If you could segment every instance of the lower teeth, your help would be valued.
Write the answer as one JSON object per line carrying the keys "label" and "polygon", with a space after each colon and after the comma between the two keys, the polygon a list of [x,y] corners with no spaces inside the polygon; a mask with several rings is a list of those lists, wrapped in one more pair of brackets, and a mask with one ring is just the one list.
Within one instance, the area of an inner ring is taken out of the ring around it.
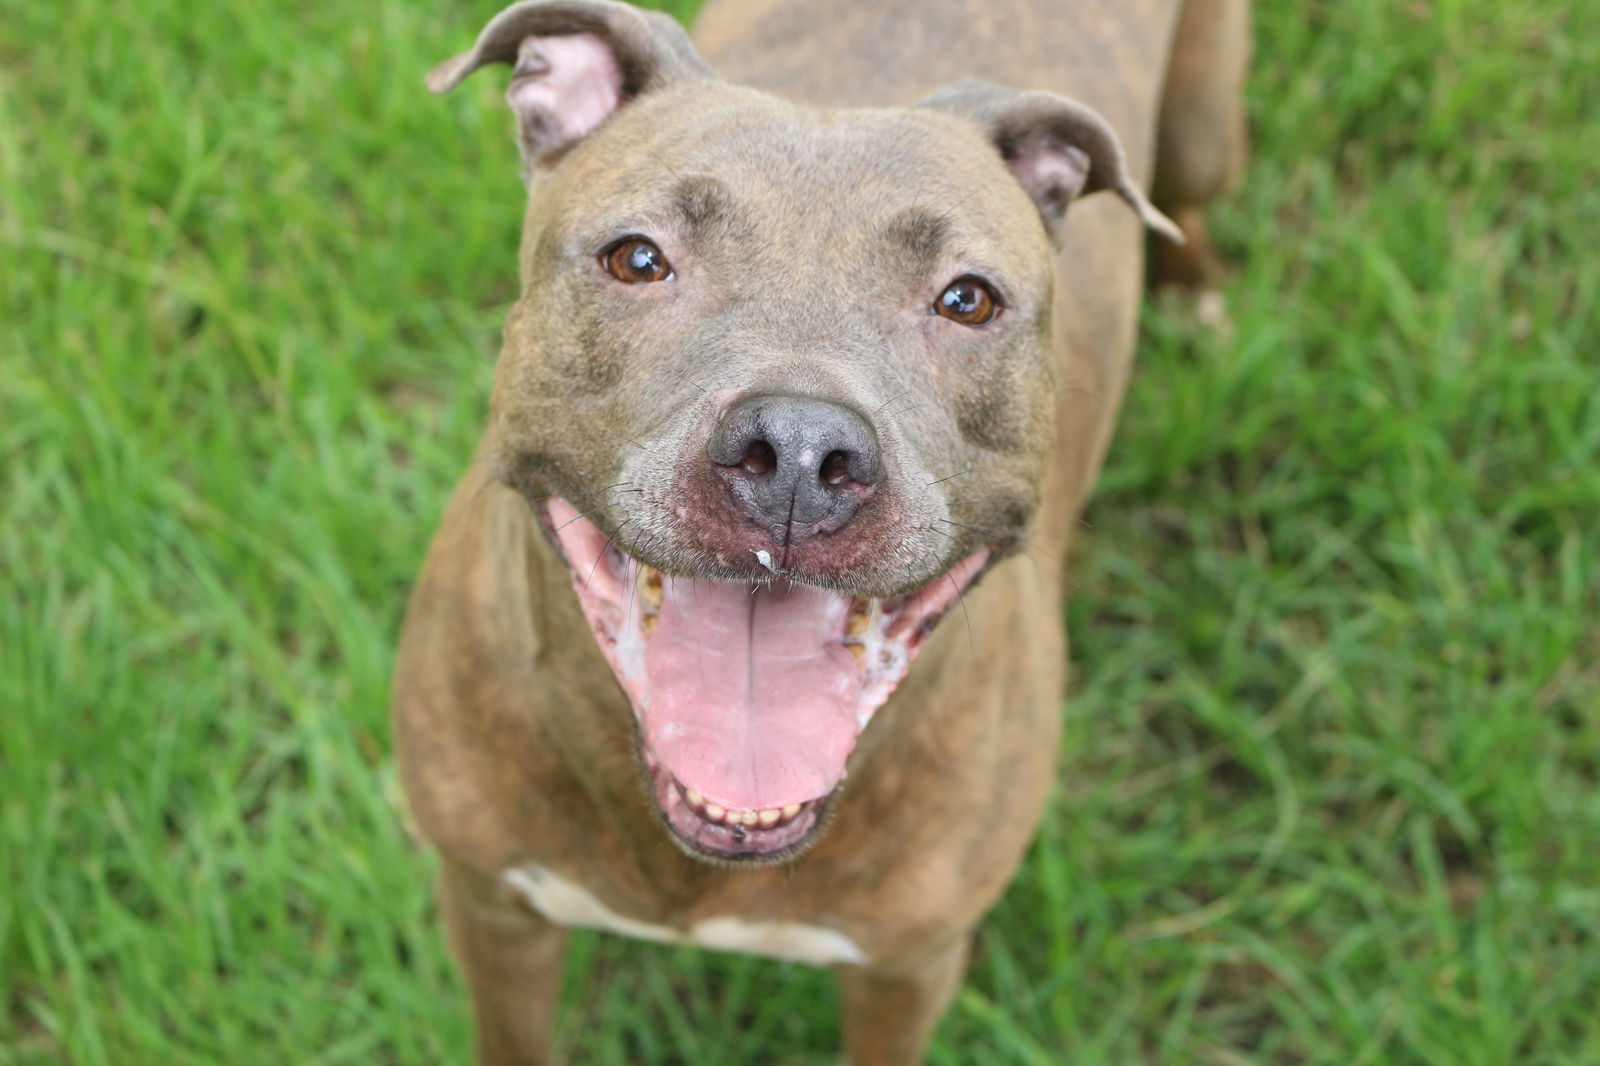
{"label": "lower teeth", "polygon": [[694,789],[682,789],[681,794],[688,805],[706,820],[715,824],[723,824],[739,832],[752,828],[770,829],[789,822],[799,815],[804,808],[805,804],[789,804],[782,808],[752,809],[731,810],[705,800],[704,795]]}

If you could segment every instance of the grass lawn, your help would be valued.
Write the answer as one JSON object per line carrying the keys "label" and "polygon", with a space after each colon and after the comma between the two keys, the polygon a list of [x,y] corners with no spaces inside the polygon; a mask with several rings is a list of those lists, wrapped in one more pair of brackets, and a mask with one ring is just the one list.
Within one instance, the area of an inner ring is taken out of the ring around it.
{"label": "grass lawn", "polygon": [[[1246,185],[1214,215],[1236,273],[1227,288],[1232,330],[1201,330],[1182,309],[1149,309],[1139,374],[1074,567],[1074,684],[1055,804],[1015,886],[984,926],[976,962],[932,1056],[935,1064],[1593,1066],[1600,1061],[1600,196],[1595,177],[1600,4],[1545,0],[1263,0],[1250,108],[1258,146]],[[421,72],[470,38],[495,4],[0,1],[0,1064],[86,1066],[428,1064],[465,1062],[469,1015],[431,904],[431,864],[400,828],[386,722],[387,676],[408,582],[480,425],[501,316],[512,297],[521,195],[509,125],[490,77],[443,101],[422,92]],[[831,1063],[837,1034],[826,973],[581,935],[569,970],[561,1045],[574,1063]]]}

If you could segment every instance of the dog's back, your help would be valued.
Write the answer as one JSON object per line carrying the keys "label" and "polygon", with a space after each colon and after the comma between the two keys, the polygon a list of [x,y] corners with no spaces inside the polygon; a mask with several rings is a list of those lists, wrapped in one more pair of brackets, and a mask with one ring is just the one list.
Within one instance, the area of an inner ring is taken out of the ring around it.
{"label": "dog's back", "polygon": [[835,0],[709,0],[696,23],[695,38],[703,55],[729,79],[797,100],[828,106],[901,105],[915,102],[952,81],[974,77],[1023,89],[1042,89],[1073,97],[1095,108],[1118,129],[1136,174],[1145,177],[1152,138],[1134,136],[1134,130],[1151,130],[1180,0]]}

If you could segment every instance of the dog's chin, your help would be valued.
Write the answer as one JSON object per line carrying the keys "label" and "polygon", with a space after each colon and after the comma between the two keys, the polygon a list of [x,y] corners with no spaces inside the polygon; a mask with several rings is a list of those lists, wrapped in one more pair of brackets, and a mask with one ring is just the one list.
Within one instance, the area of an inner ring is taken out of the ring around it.
{"label": "dog's chin", "polygon": [[775,862],[796,856],[814,841],[861,732],[903,679],[929,631],[984,569],[992,550],[981,547],[919,587],[886,599],[810,587],[773,573],[753,580],[725,581],[664,574],[629,557],[564,499],[553,496],[538,505],[541,522],[571,569],[573,587],[589,627],[634,709],[644,767],[658,812],[678,845],[690,855],[711,861]]}

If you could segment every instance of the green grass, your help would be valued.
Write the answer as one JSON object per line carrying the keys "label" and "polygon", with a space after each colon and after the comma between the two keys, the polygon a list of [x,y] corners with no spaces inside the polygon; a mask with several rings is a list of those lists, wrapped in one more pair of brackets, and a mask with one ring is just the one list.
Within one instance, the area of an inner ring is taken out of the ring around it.
{"label": "green grass", "polygon": [[[1141,369],[1075,565],[1075,680],[1057,800],[1014,888],[986,923],[968,984],[941,1031],[935,1064],[1594,1066],[1600,1057],[1600,234],[1592,106],[1600,94],[1600,6],[1550,0],[1262,3],[1251,105],[1258,150],[1246,184],[1215,216],[1236,273],[1227,289],[1233,329],[1210,333],[1175,308],[1148,312]],[[386,724],[387,674],[407,585],[481,419],[500,317],[512,295],[521,186],[493,79],[441,102],[420,91],[420,72],[469,38],[493,5],[0,2],[0,1065],[462,1063],[470,1036],[465,995],[446,959],[430,895],[430,863],[399,827]],[[569,972],[562,1046],[576,1063],[827,1063],[837,1037],[829,978],[813,971],[580,935]]]}

